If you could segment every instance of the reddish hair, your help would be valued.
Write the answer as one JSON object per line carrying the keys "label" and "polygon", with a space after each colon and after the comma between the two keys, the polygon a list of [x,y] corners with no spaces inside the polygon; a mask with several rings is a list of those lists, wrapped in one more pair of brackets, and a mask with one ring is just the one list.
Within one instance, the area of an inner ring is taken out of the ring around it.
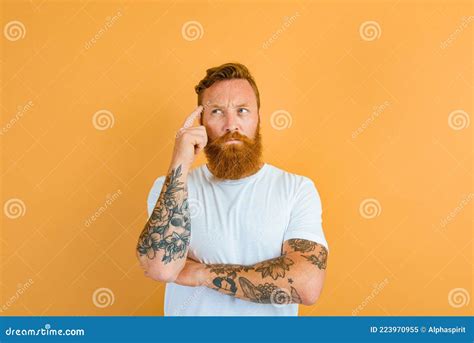
{"label": "reddish hair", "polygon": [[258,89],[255,81],[253,77],[248,69],[245,65],[238,63],[226,63],[219,66],[207,69],[206,72],[206,76],[194,87],[196,92],[198,96],[198,105],[202,105],[202,97],[205,89],[209,88],[215,83],[219,81],[233,79],[246,79],[250,84],[254,91],[257,101],[257,108],[260,109],[260,98]]}

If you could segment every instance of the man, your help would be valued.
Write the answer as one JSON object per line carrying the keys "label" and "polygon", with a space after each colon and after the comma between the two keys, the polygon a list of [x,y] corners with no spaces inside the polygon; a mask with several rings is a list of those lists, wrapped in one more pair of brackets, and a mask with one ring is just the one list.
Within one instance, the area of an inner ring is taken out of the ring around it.
{"label": "man", "polygon": [[[309,178],[289,173],[262,161],[262,146],[260,132],[260,98],[254,79],[244,64],[229,63],[207,70],[207,76],[195,87],[199,105],[184,122],[177,134],[168,174],[156,180],[148,196],[149,219],[139,238],[137,255],[147,277],[166,283],[164,315],[210,315],[217,316],[234,315],[294,316],[298,314],[298,304],[311,305],[315,303],[322,290],[327,265],[328,247],[321,224],[321,203],[316,187]],[[195,158],[203,149],[208,163],[191,170],[191,166]],[[199,126],[191,126],[199,118]]]}

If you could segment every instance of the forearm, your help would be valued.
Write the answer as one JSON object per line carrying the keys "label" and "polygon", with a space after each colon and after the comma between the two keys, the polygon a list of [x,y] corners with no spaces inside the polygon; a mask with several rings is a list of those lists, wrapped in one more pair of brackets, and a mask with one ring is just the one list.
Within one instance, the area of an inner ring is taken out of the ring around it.
{"label": "forearm", "polygon": [[312,259],[297,252],[293,252],[249,266],[224,264],[216,264],[206,265],[208,272],[208,281],[206,286],[225,294],[249,301],[267,304],[280,304],[299,303],[310,305],[315,302],[321,290],[325,275],[324,270],[326,266],[324,256],[313,254]]}
{"label": "forearm", "polygon": [[188,170],[180,165],[171,165],[160,195],[153,211],[143,230],[140,235],[136,249],[138,258],[142,267],[148,273],[146,274],[156,280],[169,282],[173,281],[185,264],[190,241],[191,229],[190,214],[188,206],[187,179]]}

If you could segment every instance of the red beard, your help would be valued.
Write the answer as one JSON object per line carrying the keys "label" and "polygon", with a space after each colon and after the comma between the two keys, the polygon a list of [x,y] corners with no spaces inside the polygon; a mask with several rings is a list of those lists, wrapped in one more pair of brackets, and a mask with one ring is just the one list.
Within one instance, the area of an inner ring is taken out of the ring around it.
{"label": "red beard", "polygon": [[[227,179],[236,180],[254,174],[261,168],[262,146],[260,131],[260,123],[258,123],[256,132],[253,140],[237,132],[229,132],[213,141],[209,141],[204,150],[208,160],[208,166],[213,175],[221,179]],[[236,143],[224,143],[232,139],[240,140]]]}

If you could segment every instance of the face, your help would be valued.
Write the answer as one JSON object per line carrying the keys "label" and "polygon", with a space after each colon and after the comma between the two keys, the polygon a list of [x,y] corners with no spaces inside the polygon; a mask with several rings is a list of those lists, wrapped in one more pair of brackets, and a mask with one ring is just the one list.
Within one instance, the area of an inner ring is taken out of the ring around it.
{"label": "face", "polygon": [[202,103],[204,107],[202,118],[202,123],[206,128],[208,136],[208,143],[204,149],[208,160],[209,169],[216,177],[224,179],[238,179],[252,174],[259,170],[261,166],[262,145],[259,129],[259,117],[256,96],[248,80],[234,79],[217,82],[203,92]]}
{"label": "face", "polygon": [[[230,132],[236,131],[241,134],[253,139],[255,135],[259,118],[256,95],[248,81],[244,79],[233,79],[220,81],[215,83],[204,91],[202,99],[202,103],[204,107],[202,124],[206,127],[209,140],[212,141]],[[240,144],[234,141],[227,144]]]}

